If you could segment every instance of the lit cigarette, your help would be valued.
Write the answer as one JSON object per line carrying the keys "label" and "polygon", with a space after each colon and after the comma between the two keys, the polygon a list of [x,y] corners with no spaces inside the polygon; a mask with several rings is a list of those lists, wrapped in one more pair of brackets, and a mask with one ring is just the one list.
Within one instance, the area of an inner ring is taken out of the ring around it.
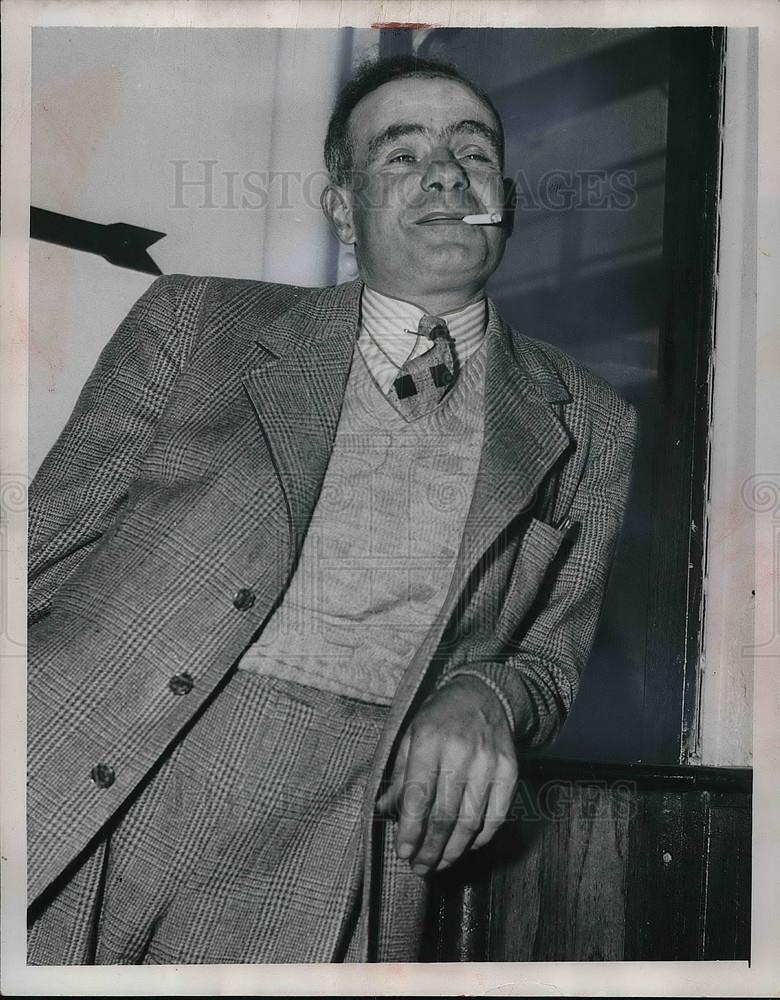
{"label": "lit cigarette", "polygon": [[502,223],[502,215],[499,211],[487,214],[476,214],[463,216],[462,222],[474,225],[493,225]]}

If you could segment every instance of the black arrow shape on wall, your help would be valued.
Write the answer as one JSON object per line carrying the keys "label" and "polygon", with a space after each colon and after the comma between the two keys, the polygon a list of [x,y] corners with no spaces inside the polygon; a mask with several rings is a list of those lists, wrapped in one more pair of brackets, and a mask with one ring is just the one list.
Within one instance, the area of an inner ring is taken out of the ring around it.
{"label": "black arrow shape on wall", "polygon": [[123,223],[100,224],[34,207],[30,209],[30,234],[32,238],[83,251],[97,254],[114,265],[154,275],[163,273],[146,251],[147,247],[164,237],[165,233],[155,231]]}

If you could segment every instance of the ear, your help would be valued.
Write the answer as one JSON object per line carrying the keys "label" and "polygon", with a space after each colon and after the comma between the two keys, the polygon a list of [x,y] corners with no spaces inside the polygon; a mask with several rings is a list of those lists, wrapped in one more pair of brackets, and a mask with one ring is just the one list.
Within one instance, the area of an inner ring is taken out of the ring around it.
{"label": "ear", "polygon": [[352,246],[355,242],[355,236],[352,218],[351,193],[348,189],[330,184],[322,191],[320,202],[323,211],[335,236],[344,244]]}
{"label": "ear", "polygon": [[509,238],[512,234],[514,227],[516,206],[517,202],[516,191],[516,182],[511,178],[503,177],[504,201],[504,220],[503,224],[506,231],[506,237]]}

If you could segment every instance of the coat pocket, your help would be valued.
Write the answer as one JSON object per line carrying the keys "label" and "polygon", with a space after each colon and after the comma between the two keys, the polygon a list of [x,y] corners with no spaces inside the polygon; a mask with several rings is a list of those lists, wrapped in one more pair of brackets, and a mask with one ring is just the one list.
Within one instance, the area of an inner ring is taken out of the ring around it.
{"label": "coat pocket", "polygon": [[552,563],[559,551],[563,542],[570,536],[571,525],[567,523],[557,528],[532,516],[523,534],[497,625],[497,631],[503,638],[509,638],[519,629],[525,616],[541,589]]}

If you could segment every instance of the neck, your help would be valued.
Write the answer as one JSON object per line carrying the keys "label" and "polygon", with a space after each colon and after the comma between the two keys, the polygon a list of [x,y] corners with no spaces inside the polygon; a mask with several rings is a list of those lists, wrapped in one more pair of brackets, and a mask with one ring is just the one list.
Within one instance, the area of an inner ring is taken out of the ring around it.
{"label": "neck", "polygon": [[439,315],[454,311],[484,298],[484,288],[439,292],[415,294],[409,290],[402,294],[395,290],[385,286],[380,282],[368,281],[364,279],[364,283],[373,290],[390,297],[413,305],[432,315]]}

